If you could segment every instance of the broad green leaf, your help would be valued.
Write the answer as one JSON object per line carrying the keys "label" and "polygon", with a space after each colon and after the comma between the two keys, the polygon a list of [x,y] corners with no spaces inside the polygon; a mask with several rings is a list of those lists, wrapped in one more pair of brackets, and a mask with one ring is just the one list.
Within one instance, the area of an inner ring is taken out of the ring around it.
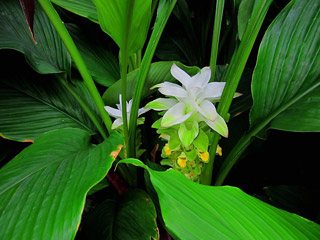
{"label": "broad green leaf", "polygon": [[98,16],[96,7],[93,3],[92,0],[51,0],[53,3],[67,10],[83,17],[85,17],[92,21],[96,23],[98,23]]}
{"label": "broad green leaf", "polygon": [[[156,89],[150,91],[150,88],[159,83],[166,81],[172,82],[177,81],[172,76],[170,72],[173,63],[175,63],[190,75],[194,75],[201,70],[197,67],[189,67],[177,62],[157,62],[151,64],[143,89],[142,94],[142,99],[148,96],[152,93],[156,91]],[[119,102],[119,95],[121,92],[121,81],[118,81],[110,87],[103,95],[103,99],[106,105],[110,106],[115,104]],[[129,101],[133,96],[136,79],[138,75],[139,69],[136,69],[128,74],[127,81],[127,97]]]}
{"label": "broad green leaf", "polygon": [[42,74],[66,72],[70,72],[71,62],[71,58],[58,34],[44,12],[37,3],[36,6],[34,20],[34,33],[38,44],[34,44],[19,1],[5,0],[1,0],[0,3],[0,49],[14,49],[24,54],[28,62],[34,70]]}
{"label": "broad green leaf", "polygon": [[298,1],[293,1],[280,13],[269,28],[261,44],[256,67],[254,71],[252,87],[252,92],[254,104],[250,117],[252,126],[256,125],[265,120],[272,121],[270,127],[272,128],[291,131],[320,131],[320,114],[319,116],[320,93],[318,88],[320,76],[320,0],[300,0]]}
{"label": "broad green leaf", "polygon": [[145,41],[151,18],[151,0],[135,0],[134,5],[132,11],[132,18],[130,23],[130,27],[126,24],[127,15],[126,10],[128,2],[127,0],[110,0],[107,2],[103,0],[93,0],[93,2],[97,7],[99,22],[102,29],[105,32],[115,41],[120,48],[124,46],[126,31],[128,31],[128,50],[129,54],[134,53],[141,49]]}
{"label": "broad green leaf", "polygon": [[[20,141],[33,141],[44,132],[59,128],[71,127],[83,129],[92,134],[97,132],[96,128],[87,115],[73,97],[58,80],[48,76],[32,75],[27,78],[21,75],[16,76],[1,76],[0,81],[0,132],[3,137],[13,140]],[[82,81],[76,80],[74,82],[75,90],[91,108],[98,115],[96,108],[90,95],[86,87]]]}
{"label": "broad green leaf", "polygon": [[114,83],[120,78],[119,71],[119,67],[117,58],[111,53],[106,50],[103,46],[94,41],[94,39],[89,39],[89,37],[75,25],[69,23],[67,26],[69,32],[76,44],[84,60],[91,75],[95,81],[101,85],[108,87]]}
{"label": "broad green leaf", "polygon": [[1,213],[0,220],[1,229],[0,234],[0,239],[14,240],[19,239],[73,239],[79,226],[87,192],[105,176],[110,168],[118,151],[119,145],[123,144],[120,134],[113,132],[107,140],[97,146],[90,143],[90,135],[86,131],[79,129],[65,128],[51,131],[42,135],[30,146],[23,151],[0,170],[0,209]]}
{"label": "broad green leaf", "polygon": [[83,227],[84,235],[85,239],[93,239],[97,240],[101,239],[108,240],[121,240],[125,239],[136,240],[143,240],[158,239],[158,235],[156,221],[156,210],[150,197],[143,191],[139,189],[131,189],[118,198],[105,200],[92,211],[88,214]]}
{"label": "broad green leaf", "polygon": [[250,115],[251,130],[240,139],[228,156],[224,162],[221,168],[216,181],[216,185],[221,185],[231,169],[252,140],[253,136],[264,137],[265,133],[264,129],[271,128],[292,131],[319,131],[319,115],[317,114],[319,104],[317,100],[319,95],[317,94],[319,85],[320,73],[320,0],[301,0],[299,1],[292,1],[283,9],[270,26],[263,39],[259,49],[257,62],[253,77],[252,88],[253,106]]}
{"label": "broad green leaf", "polygon": [[133,164],[145,168],[149,173],[152,184],[158,195],[162,216],[168,230],[177,239],[228,239],[232,240],[241,239],[272,239],[287,240],[291,239],[302,240],[319,239],[320,235],[320,226],[317,224],[299,216],[271,206],[245,193],[237,188],[228,186],[216,187],[201,185],[193,182],[187,179],[182,175],[172,169],[162,172],[152,170],[138,160],[131,159],[120,161],[120,162]]}
{"label": "broad green leaf", "polygon": [[289,107],[283,112],[276,117],[272,122],[270,127],[274,129],[289,131],[309,132],[320,131],[320,87],[314,90],[309,94],[302,98],[294,104]]}
{"label": "broad green leaf", "polygon": [[242,0],[239,7],[238,16],[238,27],[239,39],[241,40],[247,26],[248,21],[249,21],[254,7],[255,1],[256,0]]}

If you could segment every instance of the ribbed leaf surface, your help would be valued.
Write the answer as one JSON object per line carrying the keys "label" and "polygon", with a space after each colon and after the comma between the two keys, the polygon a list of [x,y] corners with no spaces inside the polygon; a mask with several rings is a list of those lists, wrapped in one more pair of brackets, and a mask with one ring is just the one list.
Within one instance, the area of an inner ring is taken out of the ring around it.
{"label": "ribbed leaf surface", "polygon": [[31,67],[36,71],[43,74],[52,73],[69,72],[71,65],[71,58],[57,33],[47,17],[39,5],[37,3],[36,6],[34,20],[34,34],[38,44],[34,44],[24,15],[21,7],[19,1],[5,0],[0,0],[0,49],[13,49],[23,53]]}
{"label": "ribbed leaf surface", "polygon": [[[97,132],[96,128],[87,115],[73,97],[58,80],[47,76],[34,76],[31,80],[20,75],[15,77],[3,76],[0,79],[0,134],[6,138],[19,141],[27,141],[34,140],[43,133],[55,129],[60,128],[71,127],[83,129],[92,134]],[[74,81],[74,86],[76,87],[76,91],[91,108],[96,112],[92,99],[86,87],[82,81]]]}
{"label": "ribbed leaf surface", "polygon": [[237,188],[228,186],[216,187],[202,185],[192,182],[179,173],[172,169],[162,172],[154,171],[147,167],[141,162],[137,160],[126,160],[122,162],[131,163],[146,168],[150,174],[151,181],[158,195],[162,216],[167,228],[175,237],[175,239],[191,240],[196,239],[231,239],[229,240],[256,239],[290,240],[292,239],[301,240],[320,239],[320,227],[319,225],[299,216],[271,206],[245,193]]}
{"label": "ribbed leaf surface", "polygon": [[98,16],[96,8],[92,1],[93,0],[52,0],[50,1],[65,9],[76,14],[87,18],[92,21],[96,23],[98,23]]}
{"label": "ribbed leaf surface", "polygon": [[106,175],[114,160],[114,151],[118,151],[118,146],[122,144],[122,137],[115,132],[104,142],[98,145],[91,144],[89,134],[84,130],[68,128],[50,131],[44,134],[33,144],[24,150],[0,170],[0,224],[1,228],[0,239],[12,240],[21,239],[73,239],[79,225],[84,205],[86,193]]}
{"label": "ribbed leaf surface", "polygon": [[273,128],[291,131],[320,131],[320,117],[319,110],[320,100],[319,89],[313,90],[319,85],[320,73],[320,0],[301,0],[297,1],[292,1],[278,16],[269,28],[261,44],[256,67],[253,75],[252,92],[254,104],[250,117],[252,126],[266,119],[270,119],[275,118],[270,127]]}
{"label": "ribbed leaf surface", "polygon": [[67,27],[69,32],[76,44],[84,60],[91,75],[95,81],[101,85],[108,87],[114,83],[120,78],[119,69],[119,64],[117,58],[103,47],[92,39],[89,38],[90,36],[76,26],[72,24],[68,24]]}
{"label": "ribbed leaf surface", "polygon": [[[103,31],[109,35],[117,44],[121,49],[124,45],[124,41],[128,40],[128,53],[131,54],[136,52],[141,49],[146,39],[147,33],[151,19],[151,0],[135,0],[132,11],[132,19],[128,25],[126,21],[127,17],[126,8],[127,10],[128,0],[111,0],[107,1],[101,0],[93,0],[93,2],[97,8],[99,23]],[[128,39],[126,39],[126,32],[128,32]]]}

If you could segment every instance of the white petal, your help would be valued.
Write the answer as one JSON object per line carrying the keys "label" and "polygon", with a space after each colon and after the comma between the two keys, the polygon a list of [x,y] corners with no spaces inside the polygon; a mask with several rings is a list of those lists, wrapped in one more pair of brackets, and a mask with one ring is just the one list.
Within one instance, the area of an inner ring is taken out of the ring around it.
{"label": "white petal", "polygon": [[126,107],[127,109],[126,110],[128,113],[132,111],[131,110],[133,99],[132,99],[130,100],[128,101],[130,102],[126,102]]}
{"label": "white petal", "polygon": [[203,120],[208,124],[208,126],[221,135],[227,138],[228,136],[228,128],[223,118],[222,118],[219,114],[214,122],[213,120],[213,122],[204,118]]}
{"label": "white petal", "polygon": [[205,89],[203,94],[202,97],[204,99],[212,100],[216,100],[220,99],[226,83],[224,82],[210,82]]}
{"label": "white petal", "polygon": [[122,116],[122,114],[120,110],[118,109],[117,109],[107,106],[104,107],[105,109],[109,114],[111,116],[115,118],[121,118]]}
{"label": "white petal", "polygon": [[197,106],[197,110],[199,111],[201,115],[207,119],[214,122],[218,115],[215,108],[214,104],[207,100],[204,100],[199,106],[195,105]]}
{"label": "white petal", "polygon": [[145,108],[141,108],[139,109],[138,110],[138,117],[143,114],[149,111],[150,109]]}
{"label": "white petal", "polygon": [[175,78],[185,86],[188,87],[188,86],[191,81],[191,77],[185,72],[181,69],[175,64],[173,64],[171,68],[171,73],[174,78]]}
{"label": "white petal", "polygon": [[117,118],[119,119],[116,119],[113,123],[111,127],[113,129],[115,129],[120,126],[123,125],[123,121],[122,118]]}
{"label": "white petal", "polygon": [[178,103],[178,101],[174,99],[170,98],[158,98],[149,103],[144,107],[149,108],[150,108],[154,110],[160,111],[169,109],[170,108],[176,104]]}
{"label": "white petal", "polygon": [[204,67],[201,71],[201,72],[192,77],[192,86],[202,88],[202,89],[205,88],[210,80],[211,76],[211,69],[208,67]]}
{"label": "white petal", "polygon": [[187,97],[187,91],[182,87],[176,84],[168,82],[163,82],[165,83],[162,83],[160,88],[159,89],[160,92],[165,95],[169,96],[178,97],[183,97],[181,98]]}
{"label": "white petal", "polygon": [[189,112],[188,114],[185,114],[186,107],[184,103],[179,102],[168,110],[164,115],[161,122],[161,126],[164,127],[169,127],[174,125],[179,124],[185,121],[191,116],[193,112]]}

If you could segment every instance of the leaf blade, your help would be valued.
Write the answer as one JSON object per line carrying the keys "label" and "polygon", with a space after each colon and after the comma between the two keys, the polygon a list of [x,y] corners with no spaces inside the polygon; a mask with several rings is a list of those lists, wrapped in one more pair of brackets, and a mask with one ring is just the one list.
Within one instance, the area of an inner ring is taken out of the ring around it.
{"label": "leaf blade", "polygon": [[34,33],[38,43],[37,45],[34,44],[24,17],[23,13],[19,4],[17,1],[4,0],[0,2],[1,15],[0,16],[0,28],[0,49],[14,49],[24,54],[27,61],[33,69],[39,73],[43,74],[58,73],[65,72],[69,73],[71,66],[71,58],[65,47],[53,26],[42,9],[40,8],[38,4],[35,5],[34,26]]}
{"label": "leaf blade", "polygon": [[16,157],[1,169],[0,174],[1,183],[0,188],[1,201],[0,206],[2,213],[0,220],[4,230],[0,232],[0,237],[4,239],[70,239],[74,237],[77,230],[84,205],[85,196],[89,189],[101,180],[106,174],[110,168],[114,159],[110,152],[117,150],[122,143],[122,137],[117,133],[111,134],[109,139],[99,145],[93,145],[89,142],[90,138],[89,134],[85,131],[78,129],[67,128],[52,131],[44,134],[33,144],[24,150]]}
{"label": "leaf blade", "polygon": [[320,235],[320,227],[319,225],[294,214],[278,209],[263,202],[245,193],[237,188],[228,186],[220,187],[214,187],[202,185],[192,182],[179,173],[172,169],[161,172],[155,171],[133,159],[120,161],[144,167],[150,174],[151,181],[158,195],[163,218],[170,233],[178,239],[271,239],[318,239]]}

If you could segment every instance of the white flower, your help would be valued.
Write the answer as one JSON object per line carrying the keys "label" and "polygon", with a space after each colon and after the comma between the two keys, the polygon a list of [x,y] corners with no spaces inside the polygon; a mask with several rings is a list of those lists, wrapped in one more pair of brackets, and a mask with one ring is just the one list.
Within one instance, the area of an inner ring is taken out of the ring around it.
{"label": "white flower", "polygon": [[181,124],[179,128],[179,136],[181,140],[186,145],[190,144],[197,136],[199,132],[199,122],[204,121],[208,126],[221,135],[228,138],[228,129],[224,120],[217,112],[214,104],[212,103],[219,101],[225,86],[225,82],[209,82],[211,75],[211,71],[209,67],[205,67],[199,73],[192,77],[174,64],[171,66],[171,73],[174,78],[176,78],[183,86],[169,82],[163,82],[153,87],[153,88],[158,87],[160,92],[165,95],[172,97],[170,98],[159,98],[147,104],[145,107],[160,111],[168,110],[164,115],[161,121],[161,127],[170,127],[179,124]]}
{"label": "white flower", "polygon": [[[105,110],[109,113],[108,114],[116,119],[113,123],[111,128],[114,129],[118,128],[119,126],[123,125],[122,110],[122,106],[121,93],[119,96],[119,104],[116,104],[116,105],[118,109],[113,108],[108,106],[105,106]],[[132,99],[128,102],[126,102],[126,108],[128,123],[129,124],[130,115],[132,104]],[[151,109],[141,108],[138,111],[138,117],[144,113],[150,110]],[[143,118],[138,118],[138,124],[142,124],[143,122]]]}

